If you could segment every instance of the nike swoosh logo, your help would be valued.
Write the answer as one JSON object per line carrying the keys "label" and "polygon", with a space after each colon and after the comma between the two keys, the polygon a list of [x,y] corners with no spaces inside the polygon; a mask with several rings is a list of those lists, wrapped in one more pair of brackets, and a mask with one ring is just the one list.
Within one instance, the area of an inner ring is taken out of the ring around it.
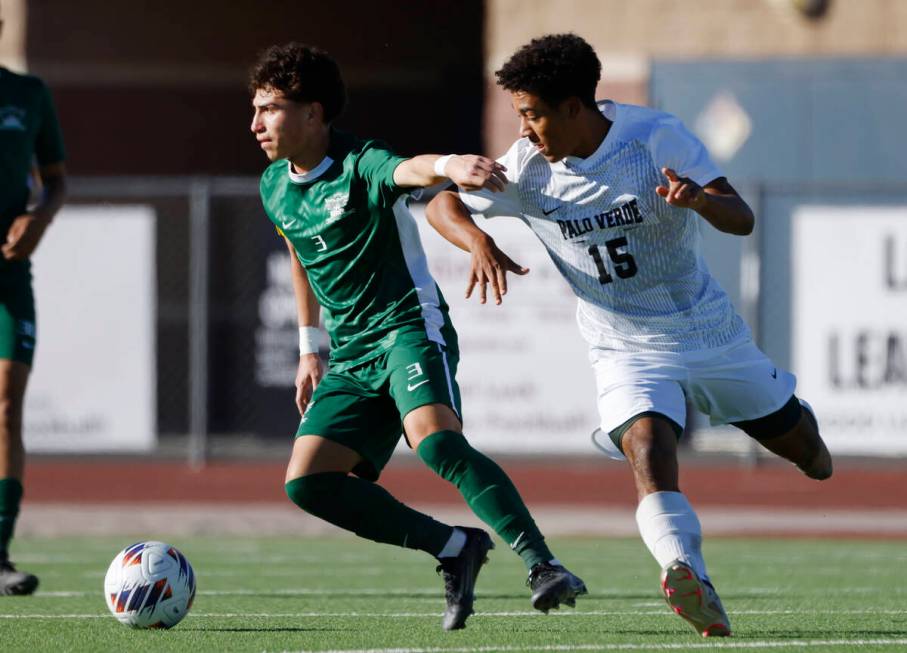
{"label": "nike swoosh logo", "polygon": [[543,214],[547,216],[561,208],[560,205],[548,211],[542,210]]}
{"label": "nike swoosh logo", "polygon": [[428,383],[428,379],[427,379],[415,384],[408,384],[407,387],[408,391],[412,392],[414,390],[420,386],[426,383]]}
{"label": "nike swoosh logo", "polygon": [[772,378],[777,378],[777,369],[773,367],[773,371],[771,373]]}

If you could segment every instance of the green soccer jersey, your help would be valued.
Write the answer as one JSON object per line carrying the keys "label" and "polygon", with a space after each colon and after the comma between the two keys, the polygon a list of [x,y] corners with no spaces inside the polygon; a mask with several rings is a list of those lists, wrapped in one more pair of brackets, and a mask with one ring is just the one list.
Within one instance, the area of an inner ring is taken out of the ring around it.
{"label": "green soccer jersey", "polygon": [[382,144],[333,130],[327,156],[319,166],[305,175],[294,175],[287,160],[276,161],[263,173],[260,189],[265,211],[278,230],[292,243],[322,310],[331,340],[331,366],[340,372],[384,353],[399,340],[413,334],[447,346],[445,335],[451,336],[447,305],[429,271],[415,221],[407,206],[408,192],[393,181],[393,171],[406,158],[397,156]]}
{"label": "green soccer jersey", "polygon": [[41,80],[33,76],[16,74],[0,67],[0,230],[4,237],[13,219],[25,211],[29,195],[29,171],[35,161],[40,166],[62,162],[65,157],[61,133],[52,101],[48,90]]}

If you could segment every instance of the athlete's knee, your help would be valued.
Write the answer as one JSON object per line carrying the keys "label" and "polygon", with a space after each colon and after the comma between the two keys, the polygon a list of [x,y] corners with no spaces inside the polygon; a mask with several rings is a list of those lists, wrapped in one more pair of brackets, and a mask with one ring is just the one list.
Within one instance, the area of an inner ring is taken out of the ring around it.
{"label": "athlete's knee", "polygon": [[827,480],[833,475],[833,459],[826,445],[820,435],[814,417],[804,409],[806,414],[798,427],[807,452],[802,462],[796,464],[809,478],[816,480]]}
{"label": "athlete's knee", "polygon": [[297,436],[286,472],[285,479],[286,483],[295,478],[326,472],[341,472],[345,474],[352,472],[363,460],[362,455],[350,448],[320,436],[311,435]]}
{"label": "athlete's knee", "polygon": [[657,418],[644,418],[637,421],[631,426],[623,437],[621,442],[624,452],[631,460],[650,464],[669,459],[676,459],[677,435],[665,420]]}
{"label": "athlete's knee", "polygon": [[471,464],[475,464],[476,460],[484,457],[471,447],[463,434],[453,430],[443,430],[431,434],[422,440],[416,449],[417,455],[427,466],[444,479],[456,484],[468,470]]}
{"label": "athlete's knee", "polygon": [[403,423],[405,436],[410,447],[414,450],[418,449],[422,442],[440,432],[452,431],[453,432],[461,432],[461,423],[456,413],[448,405],[435,403],[418,407],[404,416]]}
{"label": "athlete's knee", "polygon": [[805,475],[816,480],[824,480],[832,477],[833,467],[832,457],[820,435],[816,417],[809,405],[793,396],[778,410],[764,417],[733,424],[761,443],[765,448],[795,464]]}
{"label": "athlete's knee", "polygon": [[336,496],[340,490],[340,486],[347,474],[340,472],[323,472],[297,477],[287,481],[285,485],[285,491],[289,499],[301,509],[311,514],[318,515],[325,499]]}
{"label": "athlete's knee", "polygon": [[20,416],[20,411],[16,401],[12,398],[7,396],[0,396],[0,430],[7,431],[13,431],[14,427]]}

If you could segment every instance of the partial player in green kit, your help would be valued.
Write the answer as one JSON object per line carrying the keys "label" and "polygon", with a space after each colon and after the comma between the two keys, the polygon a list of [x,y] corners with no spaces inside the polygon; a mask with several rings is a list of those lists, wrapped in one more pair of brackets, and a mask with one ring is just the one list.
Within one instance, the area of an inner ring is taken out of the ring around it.
{"label": "partial player in green kit", "polygon": [[[381,142],[360,139],[331,127],[345,104],[345,88],[335,60],[317,48],[294,43],[265,50],[251,73],[254,114],[251,129],[271,163],[261,178],[261,197],[267,214],[289,247],[300,330],[300,361],[296,381],[296,401],[302,416],[286,476],[286,493],[301,509],[369,540],[422,550],[438,559],[446,590],[445,630],[462,628],[473,609],[475,579],[493,541],[482,529],[449,526],[404,505],[375,483],[402,435],[426,465],[458,488],[472,510],[518,553],[528,568],[533,607],[546,612],[586,592],[585,585],[554,558],[512,482],[494,462],[470,446],[463,434],[459,391],[455,378],[459,354],[446,303],[429,272],[415,222],[408,208],[409,192],[450,179],[467,188],[502,189],[501,167],[485,157],[423,155],[410,158],[396,156]],[[323,309],[331,344],[330,369],[324,377],[317,351],[319,313]]]}
{"label": "partial player in green kit", "polygon": [[[65,191],[64,149],[60,130],[50,95],[42,81],[34,76],[18,75],[0,66],[0,230],[5,236],[0,249],[0,394],[0,595],[24,595],[33,593],[39,583],[36,576],[16,570],[9,560],[9,548],[22,497],[25,454],[22,438],[24,396],[36,342],[35,304],[32,291],[30,257],[39,243],[44,232],[63,202]],[[37,169],[41,190],[37,204],[29,211],[27,205],[31,193],[29,181],[33,168]]]}

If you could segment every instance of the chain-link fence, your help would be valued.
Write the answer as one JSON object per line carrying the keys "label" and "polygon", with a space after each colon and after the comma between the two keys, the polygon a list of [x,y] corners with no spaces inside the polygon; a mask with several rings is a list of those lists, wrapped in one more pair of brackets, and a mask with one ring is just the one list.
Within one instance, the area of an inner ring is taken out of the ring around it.
{"label": "chain-link fence", "polygon": [[186,437],[190,459],[197,464],[204,459],[209,434],[236,438],[253,435],[258,438],[287,437],[287,425],[296,421],[291,391],[296,365],[296,320],[288,271],[286,248],[263,213],[257,190],[257,180],[249,178],[109,179],[73,179],[69,204],[116,206],[141,204],[151,207],[156,214],[155,241],[157,373],[157,429],[164,440]]}
{"label": "chain-link fence", "polygon": [[[297,417],[291,396],[297,360],[296,320],[285,245],[262,212],[255,178],[84,178],[72,180],[69,203],[84,205],[146,205],[155,212],[157,429],[164,441],[178,441],[194,464],[204,461],[211,441],[286,442]],[[754,238],[731,238],[705,228],[705,251],[711,268],[753,329],[758,342],[781,367],[793,366],[799,316],[794,293],[798,257],[807,255],[808,244],[794,238],[795,215],[804,205],[850,210],[851,219],[828,224],[834,238],[847,239],[849,231],[868,229],[862,215],[867,206],[900,209],[907,225],[907,185],[818,187],[810,186],[752,185],[742,190],[758,215]],[[895,254],[889,257],[894,274],[907,278],[907,238],[902,244],[897,233]],[[894,389],[907,390],[907,371],[888,372]],[[889,365],[907,364],[897,343]],[[828,260],[829,269],[853,264],[847,261]],[[847,310],[846,288],[839,307],[828,310]],[[891,325],[895,337],[904,331]],[[702,431],[703,420],[692,422]]]}

